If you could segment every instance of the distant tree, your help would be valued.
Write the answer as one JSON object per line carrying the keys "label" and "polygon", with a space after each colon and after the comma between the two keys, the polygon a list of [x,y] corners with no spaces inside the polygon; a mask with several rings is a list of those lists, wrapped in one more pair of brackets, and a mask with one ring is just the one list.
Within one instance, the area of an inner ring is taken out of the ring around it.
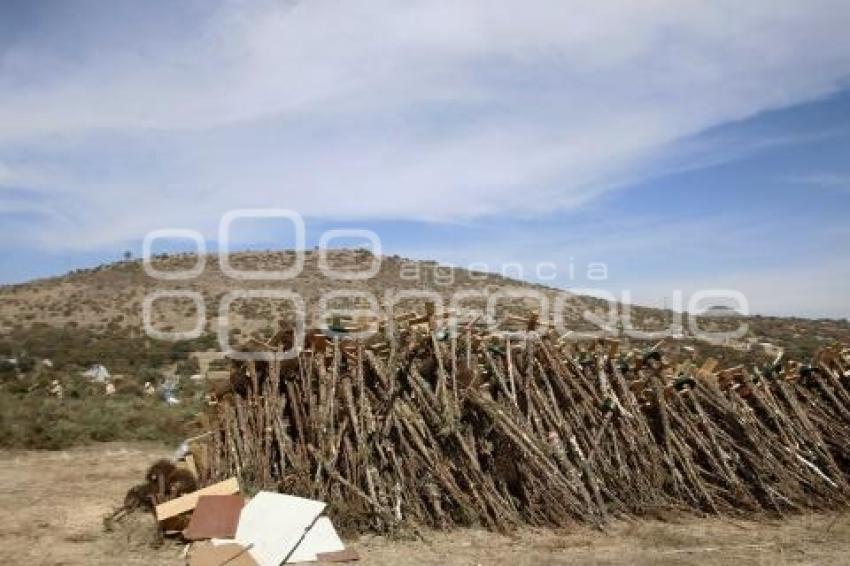
{"label": "distant tree", "polygon": [[123,252],[123,259],[126,260],[130,260],[132,257],[132,252],[129,250],[127,250]]}

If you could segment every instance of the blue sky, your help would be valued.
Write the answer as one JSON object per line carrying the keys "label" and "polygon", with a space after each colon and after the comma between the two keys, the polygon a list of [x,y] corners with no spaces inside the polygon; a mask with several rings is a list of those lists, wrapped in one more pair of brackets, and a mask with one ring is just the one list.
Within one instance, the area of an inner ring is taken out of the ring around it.
{"label": "blue sky", "polygon": [[[525,278],[535,280],[535,264],[554,263],[556,278],[544,282],[568,288],[593,288],[658,306],[677,289],[732,288],[742,290],[757,313],[850,317],[850,35],[850,9],[845,2],[597,2],[308,2],[6,2],[0,3],[0,218],[5,236],[0,244],[0,282],[18,282],[118,258],[126,248],[139,252],[144,234],[156,228],[192,228],[214,243],[219,217],[233,208],[292,208],[306,217],[309,246],[331,227],[368,228],[380,234],[384,252],[467,265],[520,263]],[[287,243],[286,231],[261,231],[253,227],[234,234],[240,246],[263,248]],[[590,262],[605,263],[609,278],[590,282],[585,276]]]}

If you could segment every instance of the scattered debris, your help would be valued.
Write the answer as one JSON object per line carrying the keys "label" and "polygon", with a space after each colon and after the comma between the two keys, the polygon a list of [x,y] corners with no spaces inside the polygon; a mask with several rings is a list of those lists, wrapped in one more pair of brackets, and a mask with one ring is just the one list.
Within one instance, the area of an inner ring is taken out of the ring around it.
{"label": "scattered debris", "polygon": [[[162,496],[163,490],[159,486],[165,485],[177,468],[169,460],[161,460],[152,465],[147,474],[147,483],[132,488],[128,493],[123,507],[107,520],[107,525],[139,508],[153,509],[163,534],[180,535],[187,541],[194,543],[186,552],[189,565],[223,564],[228,563],[265,566],[277,566],[284,563],[315,562],[321,554],[327,554],[329,561],[343,561],[354,559],[352,553],[343,553],[346,549],[329,519],[320,515],[326,506],[324,502],[270,492],[260,492],[246,504],[235,478],[176,497],[164,496],[168,500],[153,506]],[[183,524],[182,532],[173,526]]]}
{"label": "scattered debris", "polygon": [[105,383],[111,379],[111,375],[105,366],[98,364],[94,364],[87,369],[82,375],[91,381],[97,383]]}
{"label": "scattered debris", "polygon": [[155,515],[160,522],[195,509],[200,497],[208,495],[231,495],[239,493],[240,490],[238,481],[235,477],[229,479],[167,501],[155,506]]}
{"label": "scattered debris", "polygon": [[[243,508],[235,539],[240,544],[253,546],[250,551],[253,557],[260,566],[277,566],[288,561],[302,544],[306,542],[307,534],[316,523],[326,505],[324,502],[270,492],[260,492]],[[315,560],[315,552],[311,548],[304,551],[311,557],[306,560]],[[319,551],[332,551],[338,548],[319,548]]]}
{"label": "scattered debris", "polygon": [[169,405],[177,405],[181,403],[180,399],[177,396],[175,390],[167,388],[163,388],[161,391],[161,395],[164,402]]}
{"label": "scattered debris", "polygon": [[230,539],[234,538],[242,509],[245,503],[243,496],[239,495],[211,496],[207,495],[199,498],[188,526],[183,533],[185,539],[192,541],[217,538]]}
{"label": "scattered debris", "polygon": [[317,561],[321,563],[335,563],[357,561],[360,559],[359,553],[351,548],[347,548],[344,550],[333,552],[325,552],[317,554]]}
{"label": "scattered debris", "polygon": [[342,561],[338,553],[345,552],[345,546],[336,531],[330,519],[325,516],[320,516],[305,535],[303,539],[289,555],[286,561],[288,563],[311,562],[319,561],[319,555],[333,555],[337,557],[334,561]]}
{"label": "scattered debris", "polygon": [[63,387],[57,378],[51,381],[51,386],[48,392],[52,395],[60,399],[64,398],[64,391]]}
{"label": "scattered debris", "polygon": [[160,396],[165,403],[169,405],[177,405],[181,403],[177,393],[180,385],[180,378],[177,376],[170,376],[164,380],[164,381],[159,387]]}
{"label": "scattered debris", "polygon": [[193,544],[188,555],[188,566],[257,566],[257,562],[252,558],[248,548],[232,543],[215,545],[208,541]]}

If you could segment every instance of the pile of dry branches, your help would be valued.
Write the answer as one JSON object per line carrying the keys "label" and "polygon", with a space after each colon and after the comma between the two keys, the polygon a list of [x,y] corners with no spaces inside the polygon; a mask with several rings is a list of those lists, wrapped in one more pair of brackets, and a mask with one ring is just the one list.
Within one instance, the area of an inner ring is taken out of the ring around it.
{"label": "pile of dry branches", "polygon": [[715,363],[674,365],[658,350],[620,353],[615,342],[604,340],[582,345],[565,345],[552,333],[530,331],[521,336],[487,336],[468,327],[454,334],[430,325],[410,327],[381,344],[338,336],[315,341],[293,361],[234,362],[234,377],[249,383],[243,393],[209,407],[210,435],[204,437],[202,483],[237,475],[244,484],[326,500],[337,524],[354,529],[390,530],[401,524],[423,524],[440,528],[471,524],[504,531],[521,524],[561,526],[579,522],[601,525],[610,517],[654,514],[672,509],[726,515],[790,512],[847,505],[850,497],[850,351],[836,347],[822,351],[812,366],[778,360],[764,368],[715,370]]}

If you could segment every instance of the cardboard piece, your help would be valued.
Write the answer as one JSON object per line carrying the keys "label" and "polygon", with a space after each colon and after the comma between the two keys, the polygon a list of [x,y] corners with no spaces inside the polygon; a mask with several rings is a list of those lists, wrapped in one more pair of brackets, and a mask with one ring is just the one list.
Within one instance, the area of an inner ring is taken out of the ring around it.
{"label": "cardboard piece", "polygon": [[330,553],[344,551],[345,547],[335,530],[329,518],[325,516],[317,518],[315,523],[309,530],[302,541],[297,546],[288,558],[287,563],[312,562],[318,560],[318,554],[323,553]]}
{"label": "cardboard piece", "polygon": [[317,553],[317,561],[321,563],[332,563],[356,561],[360,559],[359,553],[353,549],[347,548],[344,550],[335,552]]}
{"label": "cardboard piece", "polygon": [[200,497],[187,527],[182,534],[188,540],[199,540],[217,538],[223,538],[232,539],[236,533],[241,511],[244,505],[244,498],[240,495],[213,496],[208,495]]}
{"label": "cardboard piece", "polygon": [[256,561],[252,557],[248,548],[234,543],[215,545],[208,542],[204,542],[194,544],[189,554],[188,566],[257,566]]}
{"label": "cardboard piece", "polygon": [[260,492],[243,508],[238,525],[235,541],[243,545],[251,545],[251,555],[259,566],[278,566],[284,562],[302,542],[327,505],[323,502],[287,495],[268,492]]}
{"label": "cardboard piece", "polygon": [[173,517],[194,509],[197,505],[198,500],[201,496],[208,495],[232,495],[240,492],[240,490],[237,478],[231,478],[229,479],[163,503],[155,507],[156,520],[161,521]]}

